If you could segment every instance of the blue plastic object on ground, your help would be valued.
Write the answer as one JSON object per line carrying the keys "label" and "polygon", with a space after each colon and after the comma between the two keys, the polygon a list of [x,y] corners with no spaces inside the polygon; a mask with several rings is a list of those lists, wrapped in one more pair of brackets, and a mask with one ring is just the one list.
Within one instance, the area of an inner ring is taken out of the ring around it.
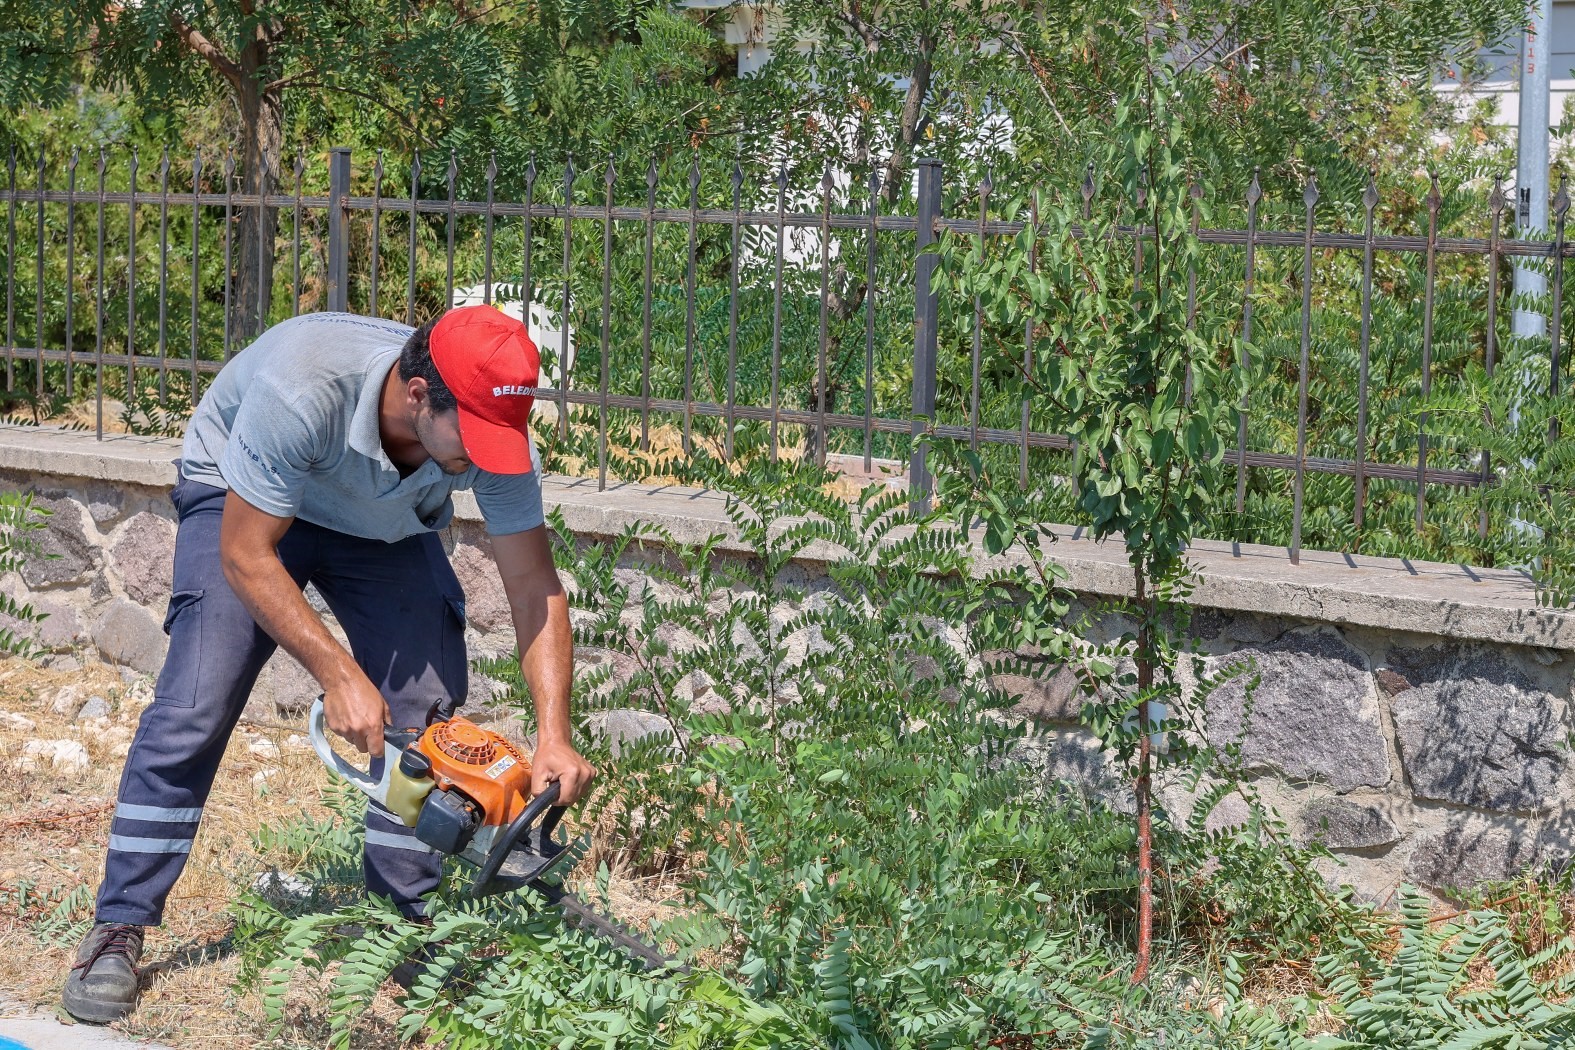
{"label": "blue plastic object on ground", "polygon": [[0,1050],[31,1050],[27,1045],[4,1036],[0,1036]]}

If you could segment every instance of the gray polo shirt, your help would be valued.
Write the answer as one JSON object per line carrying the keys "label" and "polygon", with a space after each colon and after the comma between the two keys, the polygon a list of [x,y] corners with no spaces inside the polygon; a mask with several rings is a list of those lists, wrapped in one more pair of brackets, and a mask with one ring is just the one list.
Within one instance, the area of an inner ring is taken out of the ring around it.
{"label": "gray polo shirt", "polygon": [[382,448],[378,421],[382,387],[412,329],[396,322],[341,313],[316,313],[276,324],[224,366],[198,406],[185,435],[181,471],[184,478],[234,491],[252,505],[277,517],[296,517],[343,533],[390,542],[448,526],[453,514],[452,491],[472,489],[491,535],[524,532],[543,523],[538,457],[532,444],[533,472],[521,475],[497,475],[474,467],[460,475],[448,476],[431,460],[403,479]]}

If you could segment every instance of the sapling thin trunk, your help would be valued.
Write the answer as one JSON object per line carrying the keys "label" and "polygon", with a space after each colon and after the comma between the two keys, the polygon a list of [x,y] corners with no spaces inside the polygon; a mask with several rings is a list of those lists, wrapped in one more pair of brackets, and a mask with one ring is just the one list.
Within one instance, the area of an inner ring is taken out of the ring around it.
{"label": "sapling thin trunk", "polygon": [[1136,595],[1143,617],[1139,630],[1136,660],[1138,690],[1141,698],[1136,711],[1140,735],[1138,747],[1139,765],[1135,788],[1137,812],[1138,900],[1137,960],[1132,977],[1133,984],[1144,982],[1149,972],[1153,926],[1151,786],[1151,739],[1149,731],[1149,693],[1154,681],[1153,626],[1157,611],[1155,601],[1146,586],[1143,572],[1141,567],[1134,569]]}

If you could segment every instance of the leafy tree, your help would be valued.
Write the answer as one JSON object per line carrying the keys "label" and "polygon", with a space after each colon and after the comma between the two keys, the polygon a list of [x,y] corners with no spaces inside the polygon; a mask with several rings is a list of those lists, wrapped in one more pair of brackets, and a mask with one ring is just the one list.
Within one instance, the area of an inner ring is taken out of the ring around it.
{"label": "leafy tree", "polygon": [[[284,170],[287,138],[331,145],[371,144],[400,153],[443,145],[467,153],[472,183],[479,180],[485,153],[503,147],[506,191],[518,188],[529,150],[543,147],[558,156],[584,144],[610,148],[628,128],[670,129],[677,143],[706,116],[686,85],[701,83],[716,70],[715,44],[705,32],[652,0],[590,5],[547,3],[521,8],[363,0],[328,5],[305,0],[209,0],[199,4],[91,2],[60,8],[28,0],[0,1],[0,102],[37,106],[63,103],[80,80],[130,93],[148,113],[193,114],[193,104],[221,99],[232,112],[223,129],[237,146],[239,190],[248,196],[278,193]],[[278,227],[277,208],[240,208],[232,329],[244,340],[266,323]]]}

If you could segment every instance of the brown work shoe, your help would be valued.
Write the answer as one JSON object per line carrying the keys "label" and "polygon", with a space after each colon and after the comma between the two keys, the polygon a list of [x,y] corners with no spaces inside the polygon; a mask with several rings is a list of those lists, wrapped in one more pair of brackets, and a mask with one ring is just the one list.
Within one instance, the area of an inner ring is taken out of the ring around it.
{"label": "brown work shoe", "polygon": [[142,926],[117,923],[96,923],[79,947],[62,994],[62,1004],[67,1013],[83,1023],[106,1024],[121,1019],[135,1008],[139,991],[139,974],[137,966],[143,949],[144,930]]}

